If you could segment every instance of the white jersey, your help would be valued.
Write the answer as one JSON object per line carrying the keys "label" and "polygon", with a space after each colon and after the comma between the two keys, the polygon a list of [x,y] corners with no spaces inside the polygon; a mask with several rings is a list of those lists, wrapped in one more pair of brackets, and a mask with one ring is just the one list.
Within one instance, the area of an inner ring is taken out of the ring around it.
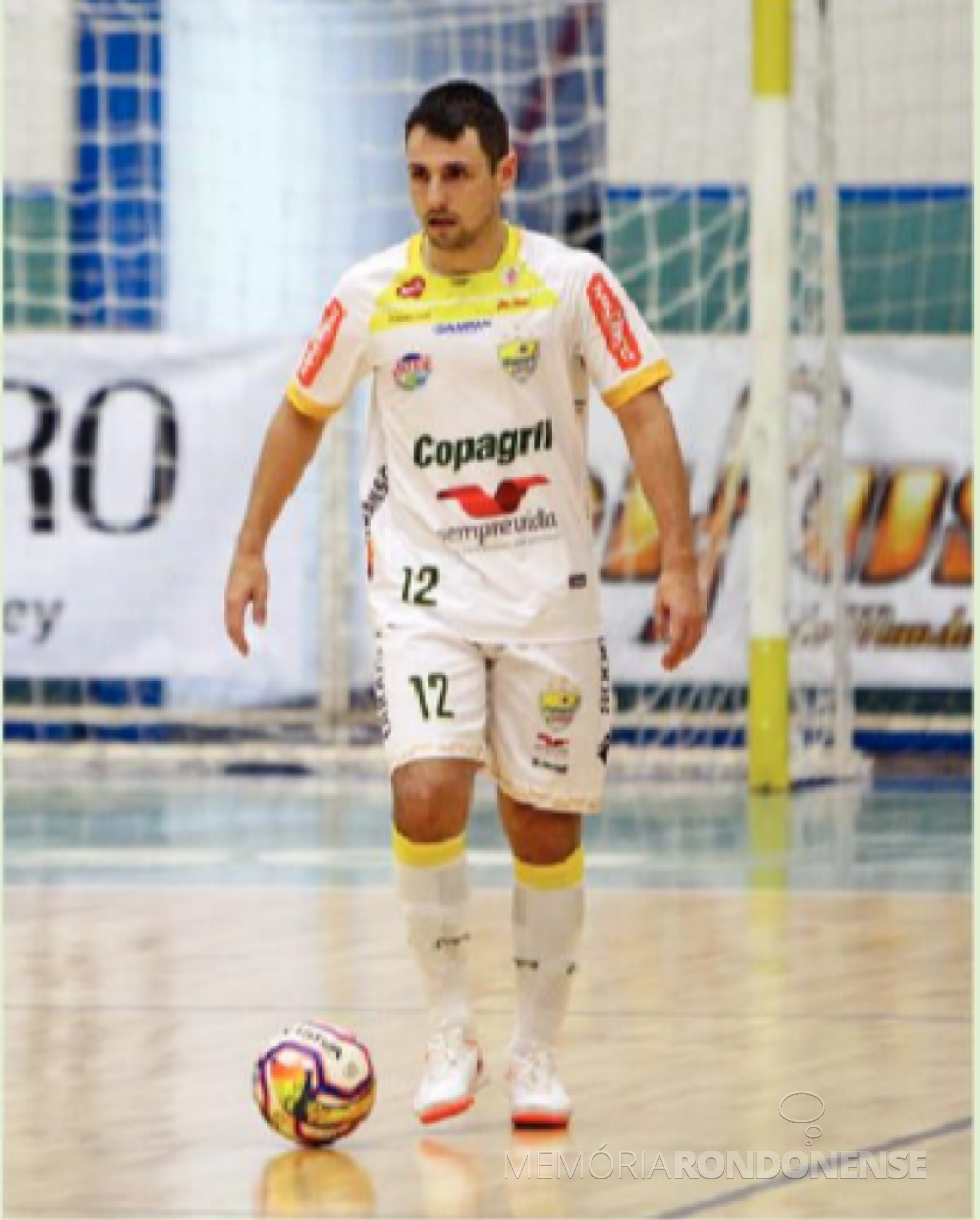
{"label": "white jersey", "polygon": [[363,261],[343,277],[286,393],[298,411],[322,419],[339,409],[360,377],[374,376],[368,441],[362,487],[372,611],[377,628],[439,623],[474,641],[575,640],[600,633],[599,580],[593,542],[593,509],[587,459],[588,380],[613,410],[672,375],[660,347],[614,276],[596,256],[509,225],[506,247],[496,267],[477,274],[442,277],[424,267],[421,235]]}

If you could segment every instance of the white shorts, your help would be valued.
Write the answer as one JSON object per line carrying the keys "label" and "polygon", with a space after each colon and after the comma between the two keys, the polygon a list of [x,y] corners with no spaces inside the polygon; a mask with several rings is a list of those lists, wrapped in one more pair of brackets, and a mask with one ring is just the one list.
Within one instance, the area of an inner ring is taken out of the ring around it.
{"label": "white shorts", "polygon": [[443,757],[468,758],[486,766],[501,789],[516,800],[549,810],[588,813],[600,811],[610,737],[611,693],[607,648],[602,637],[571,642],[490,644],[467,641],[441,628],[388,630],[377,637],[375,693],[390,773],[416,759]]}

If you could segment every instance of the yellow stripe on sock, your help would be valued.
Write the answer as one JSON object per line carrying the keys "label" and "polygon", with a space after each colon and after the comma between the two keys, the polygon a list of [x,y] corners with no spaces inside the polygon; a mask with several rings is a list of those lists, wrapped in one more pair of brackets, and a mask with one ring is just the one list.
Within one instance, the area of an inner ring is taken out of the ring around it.
{"label": "yellow stripe on sock", "polygon": [[551,890],[569,888],[581,882],[584,876],[584,855],[583,850],[580,845],[566,860],[550,865],[533,865],[514,858],[516,880],[522,884],[538,890]]}
{"label": "yellow stripe on sock", "polygon": [[465,833],[453,838],[439,842],[419,843],[409,840],[393,828],[393,850],[396,858],[400,863],[416,868],[433,868],[447,864],[463,855],[465,851]]}

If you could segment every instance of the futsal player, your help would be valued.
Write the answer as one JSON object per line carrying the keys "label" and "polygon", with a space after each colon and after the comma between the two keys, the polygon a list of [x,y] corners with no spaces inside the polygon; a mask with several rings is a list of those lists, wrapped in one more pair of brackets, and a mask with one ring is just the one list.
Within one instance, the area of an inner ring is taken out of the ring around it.
{"label": "futsal player", "polygon": [[467,980],[470,934],[465,838],[476,770],[485,766],[497,785],[500,815],[514,858],[512,933],[517,1009],[506,1069],[513,1125],[565,1127],[573,1110],[554,1056],[572,990],[584,920],[582,818],[600,812],[610,736],[610,676],[600,619],[600,587],[593,547],[587,452],[587,405],[590,382],[621,425],[641,485],[656,513],[663,551],[654,613],[668,671],[690,658],[705,630],[685,471],[663,385],[672,375],[666,356],[614,275],[596,256],[506,222],[502,204],[518,173],[506,119],[494,96],[473,82],[453,81],[426,92],[405,121],[408,191],[421,228],[414,236],[355,265],[340,279],[267,432],[225,592],[227,633],[244,655],[246,609],[260,626],[266,621],[269,582],[264,556],[270,532],[334,416],[362,377],[373,381],[362,488],[371,604],[377,641],[376,694],[392,783],[394,857],[409,942],[425,986],[431,1019],[427,1055],[414,1106],[423,1124],[444,1120],[469,1109],[486,1076]]}

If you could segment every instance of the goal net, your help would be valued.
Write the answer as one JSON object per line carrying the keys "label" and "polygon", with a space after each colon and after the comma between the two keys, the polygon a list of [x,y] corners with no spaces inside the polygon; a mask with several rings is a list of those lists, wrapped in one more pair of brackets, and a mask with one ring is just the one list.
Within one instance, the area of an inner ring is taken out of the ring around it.
{"label": "goal net", "polygon": [[[6,517],[8,525],[6,736],[15,757],[289,766],[362,758],[378,740],[371,694],[372,642],[365,602],[359,469],[364,413],[357,401],[327,430],[322,458],[288,509],[269,552],[273,583],[270,622],[247,665],[230,653],[221,626],[222,583],[263,429],[336,277],[353,261],[411,232],[402,158],[402,119],[423,89],[450,76],[472,76],[494,89],[509,114],[521,169],[512,218],[604,255],[664,342],[678,375],[667,391],[690,466],[702,579],[712,608],[708,634],[696,658],[673,677],[663,673],[649,622],[660,564],[657,525],[634,479],[615,419],[592,404],[592,493],[620,736],[642,746],[635,764],[717,775],[744,770],[751,498],[746,469],[749,343],[749,234],[751,5],[730,0],[468,0],[353,0],[7,0],[5,98]],[[796,0],[795,52],[789,598],[794,776],[851,771],[855,668],[846,583],[854,568],[853,517],[866,489],[843,461],[851,400],[848,355],[865,337],[968,336],[972,324],[969,0],[864,0],[858,5]]]}

